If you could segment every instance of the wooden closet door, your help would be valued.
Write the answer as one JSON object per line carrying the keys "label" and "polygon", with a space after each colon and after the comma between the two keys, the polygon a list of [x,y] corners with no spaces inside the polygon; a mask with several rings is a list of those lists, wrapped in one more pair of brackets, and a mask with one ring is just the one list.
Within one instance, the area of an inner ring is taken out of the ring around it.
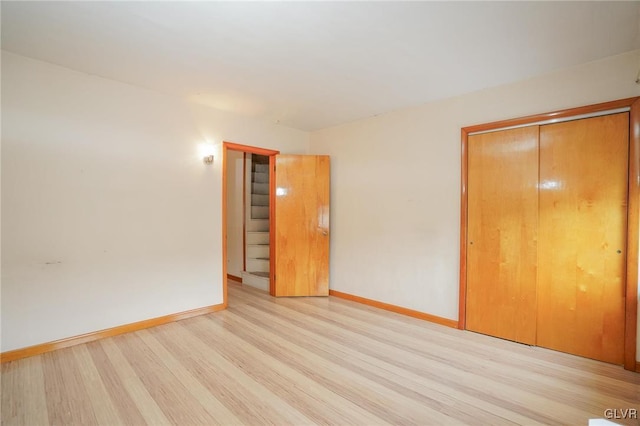
{"label": "wooden closet door", "polygon": [[624,345],[624,324],[627,198],[628,172],[628,112],[543,126],[540,126],[540,208],[539,223],[537,344],[540,346],[622,365]]}
{"label": "wooden closet door", "polygon": [[538,126],[499,131],[468,136],[468,222],[466,323],[469,330],[528,344],[535,344],[536,324],[536,271],[538,207],[537,183],[538,179]]}

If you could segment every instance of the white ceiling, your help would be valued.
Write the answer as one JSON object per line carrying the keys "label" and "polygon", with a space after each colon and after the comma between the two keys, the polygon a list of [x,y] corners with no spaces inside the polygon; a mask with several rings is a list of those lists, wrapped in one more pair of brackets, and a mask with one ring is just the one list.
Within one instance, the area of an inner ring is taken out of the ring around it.
{"label": "white ceiling", "polygon": [[394,110],[510,82],[640,48],[640,2],[222,2],[1,2],[2,48],[18,54],[176,96],[210,106],[306,130],[319,129]]}

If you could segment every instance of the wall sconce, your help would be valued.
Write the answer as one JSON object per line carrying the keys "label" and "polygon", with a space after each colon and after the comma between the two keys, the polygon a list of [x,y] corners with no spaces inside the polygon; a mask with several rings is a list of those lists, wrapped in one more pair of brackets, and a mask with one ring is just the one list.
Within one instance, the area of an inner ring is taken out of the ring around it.
{"label": "wall sconce", "polygon": [[204,165],[212,165],[214,162],[215,146],[211,142],[208,141],[198,144],[198,155],[203,161]]}

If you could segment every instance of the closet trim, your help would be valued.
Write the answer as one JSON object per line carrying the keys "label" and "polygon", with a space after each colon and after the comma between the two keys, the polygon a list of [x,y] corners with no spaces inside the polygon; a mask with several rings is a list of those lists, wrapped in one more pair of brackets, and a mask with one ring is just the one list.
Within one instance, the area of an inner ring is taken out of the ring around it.
{"label": "closet trim", "polygon": [[532,126],[540,126],[548,124],[553,124],[589,118],[597,117],[630,111],[630,107],[625,107],[623,108],[619,108],[588,113],[566,117],[558,117],[530,123],[510,126],[469,133],[467,136],[483,134],[500,131]]}
{"label": "closet trim", "polygon": [[466,330],[467,243],[467,226],[468,214],[467,209],[468,135],[517,127],[562,121],[600,115],[605,115],[599,113],[613,113],[617,110],[629,110],[629,168],[627,238],[627,247],[625,319],[624,366],[627,370],[636,371],[636,355],[638,295],[638,266],[640,221],[640,96],[540,114],[465,127],[461,128],[461,175],[460,256],[459,315],[458,328]]}

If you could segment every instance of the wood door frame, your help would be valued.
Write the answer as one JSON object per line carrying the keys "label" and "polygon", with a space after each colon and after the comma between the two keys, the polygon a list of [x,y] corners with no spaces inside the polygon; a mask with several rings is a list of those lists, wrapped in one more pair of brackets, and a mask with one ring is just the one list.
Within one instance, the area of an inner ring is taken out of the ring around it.
{"label": "wood door frame", "polygon": [[242,183],[243,205],[242,217],[243,231],[243,255],[242,264],[243,271],[246,271],[246,259],[247,255],[246,244],[246,222],[247,218],[246,209],[246,193],[247,189],[246,174],[246,170],[247,152],[243,152],[243,174]]}
{"label": "wood door frame", "polygon": [[[234,143],[233,142],[223,141],[222,146],[222,264],[223,286],[223,307],[226,308],[228,304],[227,273],[227,201],[228,197],[227,190],[227,151],[231,150],[245,153],[244,159],[247,153],[269,156],[269,177],[270,181],[269,200],[269,221],[270,227],[269,231],[270,245],[269,249],[270,253],[270,294],[275,295],[275,272],[274,268],[275,262],[275,202],[275,181],[274,156],[280,153],[279,151]],[[243,205],[245,204],[246,196],[246,192],[243,196]],[[243,209],[243,217],[246,210],[246,204]],[[246,182],[243,182],[243,188],[245,188]]]}
{"label": "wood door frame", "polygon": [[551,120],[568,118],[623,108],[629,108],[629,162],[627,231],[626,240],[627,245],[626,274],[624,360],[624,369],[637,371],[636,353],[638,302],[638,267],[640,220],[640,97],[632,97],[608,102],[500,121],[465,127],[461,128],[461,198],[460,235],[459,312],[458,328],[466,329],[467,248],[468,194],[468,137],[471,133],[503,129],[508,127],[528,125]]}

